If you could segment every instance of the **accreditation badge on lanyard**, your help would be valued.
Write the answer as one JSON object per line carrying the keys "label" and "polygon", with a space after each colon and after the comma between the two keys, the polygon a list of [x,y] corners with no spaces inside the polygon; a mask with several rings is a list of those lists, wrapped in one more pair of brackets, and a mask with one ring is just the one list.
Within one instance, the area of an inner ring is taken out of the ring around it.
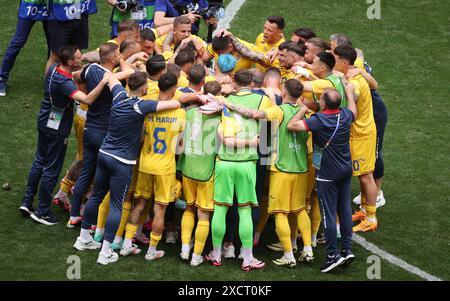
{"label": "accreditation badge on lanyard", "polygon": [[55,67],[50,77],[48,91],[49,89],[49,96],[52,107],[51,105],[51,108],[47,123],[46,127],[54,130],[59,130],[60,124],[63,117],[64,112],[65,108],[60,108],[53,105],[53,103],[51,95],[51,85],[53,76],[56,71],[56,67]]}
{"label": "accreditation badge on lanyard", "polygon": [[65,108],[59,108],[52,105],[51,109],[47,123],[47,127],[51,129],[58,130],[64,113]]}

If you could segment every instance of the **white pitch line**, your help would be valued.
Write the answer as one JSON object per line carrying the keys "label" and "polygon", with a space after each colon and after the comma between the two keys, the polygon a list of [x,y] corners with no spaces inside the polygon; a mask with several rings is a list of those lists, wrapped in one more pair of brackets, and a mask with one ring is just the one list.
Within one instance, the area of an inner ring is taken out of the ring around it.
{"label": "white pitch line", "polygon": [[374,254],[379,256],[390,263],[403,269],[410,273],[417,275],[422,278],[429,281],[444,281],[439,278],[429,274],[423,271],[417,267],[412,265],[397,257],[381,249],[372,243],[369,242],[365,239],[357,234],[353,234],[353,241],[357,243],[370,252]]}
{"label": "white pitch line", "polygon": [[220,20],[219,20],[218,24],[217,31],[223,29],[229,29],[231,21],[232,21],[239,10],[246,0],[232,0],[228,5],[225,10],[225,17]]}
{"label": "white pitch line", "polygon": [[[422,278],[429,281],[442,281],[442,279],[431,275],[397,257],[381,249],[375,245],[369,242],[362,237],[356,234],[353,234],[353,240],[367,250],[379,256],[390,263],[403,269],[410,273],[417,275]],[[225,17],[219,21],[218,25],[217,30],[224,29],[228,29],[232,21],[239,10],[246,0],[232,0],[226,8],[225,11]]]}

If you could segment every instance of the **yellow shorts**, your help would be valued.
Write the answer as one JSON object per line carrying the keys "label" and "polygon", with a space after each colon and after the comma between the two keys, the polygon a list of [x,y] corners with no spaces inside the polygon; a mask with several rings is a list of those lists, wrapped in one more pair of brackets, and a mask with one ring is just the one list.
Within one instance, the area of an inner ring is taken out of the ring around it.
{"label": "yellow shorts", "polygon": [[301,173],[299,174],[270,171],[269,198],[269,204],[268,211],[270,214],[275,213],[281,213],[298,212],[305,209],[305,203],[307,183],[308,173]]}
{"label": "yellow shorts", "polygon": [[306,196],[307,200],[311,196],[312,192],[315,187],[315,169],[312,163],[312,153],[308,153],[308,158],[307,156],[308,163],[307,168],[308,166],[308,170],[307,175],[308,173],[307,179]]}
{"label": "yellow shorts", "polygon": [[77,114],[75,114],[74,121],[74,125],[75,133],[77,144],[77,160],[82,160],[83,158],[83,137],[85,124],[86,120],[81,117]]}
{"label": "yellow shorts", "polygon": [[353,176],[358,176],[371,173],[375,170],[375,162],[376,158],[375,154],[376,150],[376,135],[373,135],[372,137],[364,139],[350,139],[350,147],[351,157],[353,169]]}
{"label": "yellow shorts", "polygon": [[134,195],[135,198],[143,198],[149,200],[153,197],[155,202],[164,205],[168,205],[169,203],[174,201],[175,183],[175,174],[165,175],[155,175],[139,172],[136,185],[136,189]]}
{"label": "yellow shorts", "polygon": [[183,176],[183,191],[186,202],[190,206],[194,205],[204,211],[213,211],[214,207],[213,194],[214,196],[214,180],[213,176],[209,181],[204,182],[188,178]]}

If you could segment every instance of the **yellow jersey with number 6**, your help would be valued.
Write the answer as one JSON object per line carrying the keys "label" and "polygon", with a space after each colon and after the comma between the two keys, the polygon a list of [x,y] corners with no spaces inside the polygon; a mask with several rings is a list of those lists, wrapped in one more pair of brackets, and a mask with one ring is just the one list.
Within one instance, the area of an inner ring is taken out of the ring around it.
{"label": "yellow jersey with number 6", "polygon": [[165,175],[174,174],[176,171],[176,163],[175,156],[180,134],[185,130],[186,114],[183,109],[175,109],[173,110],[151,113],[146,116],[146,122],[144,142],[143,146],[141,150],[139,171],[149,174],[158,175]]}

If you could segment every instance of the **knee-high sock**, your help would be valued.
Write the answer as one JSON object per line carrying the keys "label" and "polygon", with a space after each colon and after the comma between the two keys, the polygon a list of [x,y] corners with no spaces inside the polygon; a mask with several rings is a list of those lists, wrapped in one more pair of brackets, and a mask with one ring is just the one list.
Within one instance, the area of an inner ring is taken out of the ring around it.
{"label": "knee-high sock", "polygon": [[310,215],[311,225],[311,234],[316,236],[319,229],[321,221],[320,210],[317,195],[317,193],[314,189],[311,195],[311,197],[312,202],[311,207]]}
{"label": "knee-high sock", "polygon": [[310,247],[311,245],[311,224],[310,219],[306,211],[307,210],[302,210],[302,211],[298,213],[298,227],[302,236],[304,247]]}
{"label": "knee-high sock", "polygon": [[291,234],[291,230],[290,230],[288,218],[287,214],[281,213],[277,213],[275,214],[275,218],[276,232],[278,237],[283,246],[284,252],[288,252],[292,251]]}
{"label": "knee-high sock", "polygon": [[182,217],[181,224],[181,238],[182,244],[189,244],[195,224],[195,215],[193,211],[189,210],[185,210]]}
{"label": "knee-high sock", "polygon": [[367,200],[366,195],[362,193],[361,194],[361,210],[364,212],[366,212]]}
{"label": "knee-high sock", "polygon": [[242,247],[245,249],[251,249],[253,246],[253,228],[252,211],[252,207],[250,206],[246,206],[244,207],[238,207],[239,221],[239,235],[242,243]]}
{"label": "knee-high sock", "polygon": [[158,235],[152,232],[151,231],[150,238],[150,245],[149,249],[152,248],[155,250],[157,245],[158,245],[159,241],[161,240],[162,234]]}
{"label": "knee-high sock", "polygon": [[102,202],[99,207],[98,215],[97,220],[97,228],[103,229],[105,228],[106,220],[108,216],[110,205],[110,194],[108,191],[108,193],[104,198]]}
{"label": "knee-high sock", "polygon": [[209,220],[199,220],[196,229],[195,234],[195,238],[194,253],[198,255],[201,255],[203,251],[209,232],[209,228],[210,224]]}
{"label": "knee-high sock", "polygon": [[66,192],[64,193],[69,193],[70,189],[74,186],[75,182],[67,178],[67,173],[66,176],[61,180],[60,187],[61,191]]}
{"label": "knee-high sock", "polygon": [[121,221],[120,222],[119,227],[116,233],[116,237],[122,237],[125,231],[125,230],[129,216],[132,206],[132,205],[130,200],[128,200],[124,202],[122,209]]}
{"label": "knee-high sock", "polygon": [[213,246],[216,247],[221,247],[224,235],[225,235],[226,227],[226,215],[228,210],[228,206],[223,206],[215,205],[214,210],[212,221],[211,229],[212,233],[212,238]]}

